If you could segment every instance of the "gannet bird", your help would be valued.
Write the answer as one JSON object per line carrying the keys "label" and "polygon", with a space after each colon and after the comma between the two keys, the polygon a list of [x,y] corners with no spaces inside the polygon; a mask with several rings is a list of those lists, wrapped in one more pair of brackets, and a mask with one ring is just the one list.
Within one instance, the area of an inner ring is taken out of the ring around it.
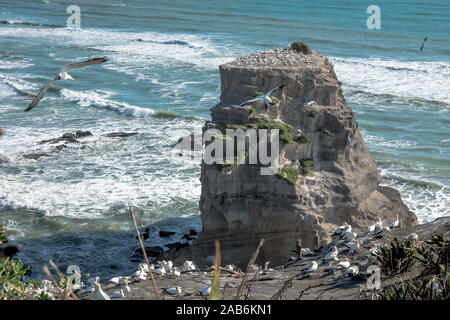
{"label": "gannet bird", "polygon": [[[348,225],[345,221],[344,224],[344,225],[338,227],[335,231],[333,235],[338,235],[343,233],[346,229]],[[350,232],[351,230],[351,225],[350,227]]]}
{"label": "gannet bird", "polygon": [[419,52],[421,52],[423,49],[427,40],[427,37],[425,37],[420,48]]}
{"label": "gannet bird", "polygon": [[316,103],[314,100],[313,101],[309,101],[305,104],[307,105],[311,105]]}
{"label": "gannet bird", "polygon": [[337,259],[338,254],[338,250],[336,246],[333,246],[331,251],[323,258],[326,260],[333,260],[338,261],[338,257]]}
{"label": "gannet bird", "polygon": [[133,276],[139,280],[146,280],[147,276],[147,272],[145,272],[141,266],[139,266],[139,270],[136,271],[133,275]]}
{"label": "gannet bird", "polygon": [[378,229],[375,233],[376,236],[381,236],[382,234],[388,232],[386,231],[390,231],[391,230],[387,227],[382,227]]}
{"label": "gannet bird", "polygon": [[302,251],[302,256],[307,256],[312,255],[312,251],[308,248],[302,248],[301,253]]}
{"label": "gannet bird", "polygon": [[353,251],[354,250],[356,250],[360,248],[360,243],[359,243],[355,241],[351,241],[346,243],[343,245],[349,248]]}
{"label": "gannet bird", "polygon": [[210,294],[211,290],[211,286],[209,285],[204,288],[202,290],[200,294],[203,296],[208,296]]}
{"label": "gannet bird", "polygon": [[373,222],[366,230],[366,234],[368,234],[375,231],[376,225],[374,220]]}
{"label": "gannet bird", "polygon": [[181,294],[182,288],[179,286],[175,286],[177,287],[173,287],[166,289],[166,292],[171,295],[174,295]]}
{"label": "gannet bird", "polygon": [[162,267],[160,267],[157,269],[156,269],[153,271],[154,273],[159,275],[160,276],[164,276],[166,274],[166,270],[165,268],[161,266]]}
{"label": "gannet bird", "polygon": [[353,276],[358,274],[359,273],[359,269],[356,265],[354,266],[349,267],[346,271],[348,275]]}
{"label": "gannet bird", "polygon": [[406,242],[410,240],[411,239],[418,240],[418,235],[416,233],[412,233],[410,234],[405,237],[404,237],[403,241]]}
{"label": "gannet bird", "polygon": [[47,83],[34,98],[27,108],[23,111],[27,112],[34,108],[40,101],[53,83],[59,80],[74,80],[74,78],[70,75],[67,72],[74,68],[79,68],[91,65],[103,63],[109,61],[105,56],[100,58],[94,58],[81,62],[70,64],[63,68],[61,72],[54,78]]}
{"label": "gannet bird", "polygon": [[94,283],[96,294],[97,298],[100,300],[111,300],[111,299],[101,288],[101,286],[98,282],[99,278],[97,277],[96,281]]}
{"label": "gannet bird", "polygon": [[146,263],[142,263],[140,264],[139,265],[139,269],[147,273],[149,272],[149,269],[151,269],[152,269],[153,271],[154,267],[153,265],[153,269],[151,265],[150,268],[149,267]]}
{"label": "gannet bird", "polygon": [[124,278],[125,286],[125,290],[129,293],[131,292],[131,288],[130,288],[128,283],[129,277],[124,277],[123,280]]}
{"label": "gannet bird", "polygon": [[117,284],[124,284],[125,282],[123,277],[121,276],[116,276],[118,277],[113,277],[113,278],[109,280],[109,282]]}
{"label": "gannet bird", "polygon": [[391,223],[390,228],[391,229],[393,229],[399,226],[399,221],[398,214],[396,214],[396,219]]}
{"label": "gannet bird", "polygon": [[347,226],[345,233],[344,231],[344,236],[347,240],[348,241],[349,241],[357,237],[357,233],[356,232],[352,232],[351,230],[351,226]]}
{"label": "gannet bird", "polygon": [[318,267],[318,263],[316,261],[312,261],[310,264],[306,265],[302,268],[302,272],[303,271],[307,273],[310,273],[316,271]]}
{"label": "gannet bird", "polygon": [[179,277],[181,275],[180,271],[176,270],[173,270],[173,275],[176,275],[174,276]]}
{"label": "gannet bird", "polygon": [[376,255],[378,251],[377,244],[375,243],[373,244],[371,249],[369,249],[369,253],[373,255]]}
{"label": "gannet bird", "polygon": [[382,227],[382,222],[380,218],[378,217],[376,222],[375,223],[376,230],[377,229]]}
{"label": "gannet bird", "polygon": [[347,269],[350,267],[350,262],[348,258],[344,258],[343,261],[339,262],[337,266],[337,268],[342,269],[340,268]]}
{"label": "gannet bird", "polygon": [[85,286],[87,287],[83,290],[86,292],[91,293],[95,291],[95,288],[94,283],[95,283],[97,278],[90,278],[89,280],[88,278],[89,286]]}
{"label": "gannet bird", "polygon": [[261,100],[263,101],[265,105],[265,109],[269,108],[268,107],[268,105],[273,105],[275,104],[271,98],[270,97],[274,90],[281,89],[286,86],[285,84],[280,86],[279,86],[272,89],[263,95],[261,95],[255,98],[244,102],[240,104],[240,106],[244,106],[250,103],[255,102],[259,100]]}
{"label": "gannet bird", "polygon": [[160,267],[162,267],[167,270],[171,270],[173,266],[173,262],[169,260],[169,261],[162,260],[162,261],[158,263]]}
{"label": "gannet bird", "polygon": [[195,266],[192,261],[185,261],[184,265],[183,263],[183,268],[181,269],[185,272],[186,271],[191,271],[196,269]]}
{"label": "gannet bird", "polygon": [[125,297],[124,293],[122,289],[121,289],[117,291],[114,291],[110,296],[110,298],[120,298]]}

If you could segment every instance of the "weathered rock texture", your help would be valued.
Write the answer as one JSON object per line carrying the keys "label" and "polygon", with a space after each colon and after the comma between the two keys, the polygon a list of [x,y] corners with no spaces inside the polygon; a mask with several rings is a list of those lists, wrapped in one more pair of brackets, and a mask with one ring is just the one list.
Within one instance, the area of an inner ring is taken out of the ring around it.
{"label": "weathered rock texture", "polygon": [[[332,64],[326,57],[315,52],[309,55],[295,52],[288,47],[245,57],[220,66],[222,87],[221,102],[212,109],[212,121],[206,123],[205,128],[215,127],[223,131],[228,127],[241,128],[257,127],[258,119],[275,120],[292,126],[293,142],[280,144],[280,166],[297,168],[300,173],[295,185],[276,175],[267,176],[261,175],[259,165],[240,165],[222,166],[202,164],[201,178],[202,186],[200,206],[203,229],[199,237],[190,250],[197,260],[201,257],[207,257],[204,262],[209,264],[213,254],[213,239],[221,240],[223,262],[246,264],[260,238],[266,238],[266,243],[260,253],[259,260],[278,264],[286,261],[286,252],[296,247],[296,239],[301,239],[304,247],[316,248],[329,242],[334,229],[345,221],[352,225],[354,229],[365,228],[379,216],[385,224],[390,223],[398,213],[403,227],[417,224],[416,216],[404,205],[398,192],[391,188],[379,186],[381,179],[376,164],[370,155],[361,134],[353,112],[347,105]],[[284,88],[273,93],[277,103],[265,109],[264,103],[259,101],[250,106],[240,107],[240,103],[252,98],[256,92],[264,92],[286,83]],[[302,160],[312,159],[315,163],[308,174],[302,174]],[[305,141],[301,136],[310,138]]]}

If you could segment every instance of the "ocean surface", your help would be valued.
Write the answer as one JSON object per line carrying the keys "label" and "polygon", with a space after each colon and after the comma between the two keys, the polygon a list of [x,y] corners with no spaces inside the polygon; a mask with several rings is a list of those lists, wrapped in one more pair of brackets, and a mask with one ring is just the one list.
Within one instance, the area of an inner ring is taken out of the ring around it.
{"label": "ocean surface", "polygon": [[[381,9],[381,30],[369,30],[366,26],[368,1],[220,1],[216,0],[170,1],[117,0],[99,1],[11,1],[0,0],[0,127],[6,128],[6,135],[0,139],[0,222],[25,248],[18,256],[32,267],[34,277],[40,278],[41,265],[52,259],[63,267],[76,263],[85,272],[101,276],[129,273],[137,264],[128,260],[138,246],[127,208],[129,202],[134,206],[140,228],[152,225],[152,236],[148,244],[159,244],[179,239],[188,228],[201,229],[198,204],[200,194],[199,163],[174,156],[171,145],[210,118],[209,109],[219,101],[220,87],[218,65],[252,52],[271,49],[296,41],[305,41],[311,48],[328,56],[334,64],[349,106],[354,110],[363,135],[384,179],[382,183],[397,188],[410,209],[416,212],[421,223],[450,213],[450,1],[375,1]],[[105,55],[111,60],[105,64],[71,71],[76,81],[57,82],[33,111],[22,113],[34,94],[66,64]],[[90,130],[94,135],[82,140],[82,144],[38,161],[23,159],[24,154],[54,152],[54,146],[38,145],[39,141],[77,130]],[[81,30],[66,29],[66,7],[76,3],[81,9]],[[138,135],[126,138],[106,138],[105,134],[118,131],[139,131]],[[161,242],[155,235],[159,229],[178,231],[176,235]],[[159,110],[172,111],[177,117],[160,116]],[[423,50],[418,53],[424,36],[429,38]]]}

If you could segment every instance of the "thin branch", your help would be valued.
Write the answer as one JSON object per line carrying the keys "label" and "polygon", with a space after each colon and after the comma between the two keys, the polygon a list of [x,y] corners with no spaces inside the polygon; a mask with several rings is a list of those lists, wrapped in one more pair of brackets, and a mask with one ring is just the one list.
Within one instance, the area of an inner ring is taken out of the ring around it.
{"label": "thin branch", "polygon": [[259,253],[260,249],[264,243],[265,241],[265,239],[260,239],[259,245],[258,246],[256,250],[252,255],[247,266],[246,271],[244,275],[244,277],[241,283],[235,298],[235,300],[239,300],[240,298],[240,296],[248,280],[248,274],[250,273],[251,265],[253,265]]}
{"label": "thin branch", "polygon": [[160,296],[152,270],[150,269],[150,265],[145,249],[136,221],[133,209],[130,203],[129,204],[129,209],[132,219],[137,235],[145,260],[149,268],[149,273],[150,273],[153,285],[157,300],[161,300]]}

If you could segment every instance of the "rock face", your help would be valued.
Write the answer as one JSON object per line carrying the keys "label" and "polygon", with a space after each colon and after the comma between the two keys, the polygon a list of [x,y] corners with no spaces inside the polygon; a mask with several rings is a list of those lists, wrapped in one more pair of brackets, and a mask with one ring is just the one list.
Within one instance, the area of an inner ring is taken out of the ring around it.
{"label": "rock face", "polygon": [[[259,254],[259,261],[271,261],[272,265],[286,262],[286,252],[296,249],[296,239],[301,239],[303,247],[314,249],[328,243],[335,228],[346,221],[356,229],[365,228],[379,216],[388,225],[398,213],[402,226],[412,226],[417,224],[417,217],[404,205],[397,190],[380,186],[381,177],[361,135],[353,112],[347,105],[332,64],[326,57],[315,52],[308,55],[295,52],[288,47],[251,55],[220,66],[222,91],[220,104],[211,109],[212,121],[206,123],[205,128],[216,128],[225,133],[225,128],[261,128],[260,123],[274,123],[281,126],[286,124],[292,139],[280,140],[280,168],[290,168],[294,174],[293,181],[276,175],[260,175],[260,165],[245,164],[224,166],[202,164],[201,176],[202,188],[200,206],[203,229],[198,239],[190,249],[194,257],[211,257],[213,253],[213,243],[215,239],[221,240],[223,263],[246,264],[255,249],[260,238],[265,238],[266,242]],[[282,84],[287,86],[272,93],[275,103],[266,109],[262,100],[241,108],[240,103]]]}

